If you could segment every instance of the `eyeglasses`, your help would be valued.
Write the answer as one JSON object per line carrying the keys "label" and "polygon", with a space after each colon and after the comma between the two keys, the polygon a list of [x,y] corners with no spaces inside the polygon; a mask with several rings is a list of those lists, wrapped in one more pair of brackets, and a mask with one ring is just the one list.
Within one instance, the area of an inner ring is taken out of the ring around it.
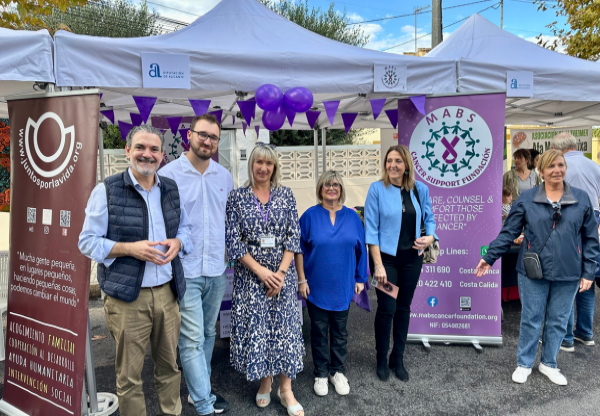
{"label": "eyeglasses", "polygon": [[259,147],[267,147],[273,150],[277,149],[276,148],[276,145],[268,143],[263,143],[265,142],[258,141],[257,143],[256,141],[256,146]]}
{"label": "eyeglasses", "polygon": [[327,183],[322,186],[326,189],[334,188],[332,189],[336,190],[339,190],[341,187],[342,186],[338,183]]}
{"label": "eyeglasses", "polygon": [[552,220],[555,222],[559,222],[561,220],[562,216],[561,211],[561,207],[560,203],[552,203],[552,207],[554,210],[554,212],[552,216]]}
{"label": "eyeglasses", "polygon": [[212,144],[218,144],[221,138],[215,135],[210,135],[207,133],[203,131],[199,131],[189,130],[196,134],[200,137],[201,141],[205,141],[210,138]]}

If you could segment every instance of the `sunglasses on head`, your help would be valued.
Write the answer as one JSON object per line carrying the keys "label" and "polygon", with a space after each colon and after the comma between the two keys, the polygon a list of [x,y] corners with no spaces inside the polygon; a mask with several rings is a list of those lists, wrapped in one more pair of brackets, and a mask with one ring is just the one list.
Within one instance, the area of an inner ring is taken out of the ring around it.
{"label": "sunglasses on head", "polygon": [[257,143],[256,141],[256,146],[259,147],[267,147],[273,150],[277,149],[276,148],[276,145],[268,143],[263,143],[265,142],[258,141]]}
{"label": "sunglasses on head", "polygon": [[553,215],[552,216],[552,220],[556,222],[559,222],[561,219],[562,218],[561,207],[560,203],[552,203],[552,207],[554,211]]}

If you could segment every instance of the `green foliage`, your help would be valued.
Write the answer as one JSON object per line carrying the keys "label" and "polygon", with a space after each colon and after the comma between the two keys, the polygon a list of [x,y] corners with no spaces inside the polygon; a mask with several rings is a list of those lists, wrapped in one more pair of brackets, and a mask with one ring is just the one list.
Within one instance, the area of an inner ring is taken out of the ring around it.
{"label": "green foliage", "polygon": [[[313,130],[280,130],[271,133],[270,143],[280,146],[309,146],[314,145],[314,135]],[[333,145],[366,144],[364,136],[374,130],[371,129],[350,129],[348,135],[345,134],[345,130],[335,129],[326,131],[326,145]],[[319,145],[323,142],[320,129],[318,132],[318,139]]]}
{"label": "green foliage", "polygon": [[125,149],[125,141],[122,140],[119,127],[114,125],[109,124],[103,131],[103,140],[105,149]]}
{"label": "green foliage", "polygon": [[600,2],[588,0],[559,0],[548,2],[544,0],[536,0],[539,10],[545,11],[549,9],[555,10],[557,16],[563,16],[567,18],[568,29],[557,28],[557,20],[546,26],[551,29],[554,35],[558,38],[552,42],[543,40],[541,35],[538,36],[538,44],[551,50],[555,50],[564,45],[566,48],[566,54],[584,59],[597,60],[600,56]]}
{"label": "green foliage", "polygon": [[70,7],[84,5],[88,0],[0,0],[0,27],[13,29],[22,28],[26,26],[32,26],[36,28],[46,28],[43,18],[52,13],[54,9],[65,11]]}
{"label": "green foliage", "polygon": [[261,0],[259,1],[277,13],[291,21],[309,30],[321,35],[340,42],[361,47],[367,44],[369,40],[369,36],[365,35],[360,25],[351,25],[345,7],[343,12],[334,11],[335,3],[331,3],[327,11],[323,11],[319,8],[314,8],[310,9],[306,0],[297,3],[292,0]]}
{"label": "green foliage", "polygon": [[[141,37],[155,35],[160,33],[160,28],[157,24],[158,14],[149,8],[145,0],[138,5],[126,0],[92,0],[86,4],[69,8],[64,11],[55,7],[49,15],[40,17],[46,27],[52,34],[61,29],[78,34],[107,37]],[[27,29],[34,29],[28,25]]]}

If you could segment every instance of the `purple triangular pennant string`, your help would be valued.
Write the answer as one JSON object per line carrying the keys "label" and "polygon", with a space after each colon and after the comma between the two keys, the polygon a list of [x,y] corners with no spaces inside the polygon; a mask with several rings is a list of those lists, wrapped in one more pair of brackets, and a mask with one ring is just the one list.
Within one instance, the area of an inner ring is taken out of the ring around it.
{"label": "purple triangular pennant string", "polygon": [[130,117],[133,126],[139,126],[141,125],[143,120],[141,115],[136,113],[130,113]]}
{"label": "purple triangular pennant string", "polygon": [[183,117],[179,116],[177,117],[167,117],[167,120],[171,130],[171,131],[174,137],[175,136],[179,128],[179,126]]}
{"label": "purple triangular pennant string", "polygon": [[242,122],[242,124],[244,136],[246,136],[246,130],[248,125],[246,124],[248,123]]}
{"label": "purple triangular pennant string", "polygon": [[284,110],[286,114],[288,122],[290,125],[290,127],[292,127],[296,114],[296,112],[284,106]]}
{"label": "purple triangular pennant string", "polygon": [[333,126],[334,122],[335,115],[339,106],[340,102],[341,101],[324,101],[323,104],[325,108],[326,112],[327,115],[331,125]]}
{"label": "purple triangular pennant string", "polygon": [[341,114],[343,121],[346,133],[347,135],[352,125],[358,115],[358,113],[343,113]]}
{"label": "purple triangular pennant string", "polygon": [[221,124],[222,117],[223,111],[222,109],[208,113],[214,115],[217,119],[218,123]]}
{"label": "purple triangular pennant string", "polygon": [[250,125],[251,121],[255,114],[256,101],[237,101],[238,106],[246,122]]}
{"label": "purple triangular pennant string", "polygon": [[235,125],[235,115],[233,115],[232,118],[232,124]]}
{"label": "purple triangular pennant string", "polygon": [[319,115],[320,115],[321,111],[308,110],[306,113],[306,115],[307,121],[311,128],[314,128],[315,124],[318,119]]}
{"label": "purple triangular pennant string", "polygon": [[185,129],[180,129],[179,132],[181,136],[182,140],[185,144],[188,144],[188,138],[187,140],[188,132],[191,129],[189,128],[183,128]]}
{"label": "purple triangular pennant string", "polygon": [[163,116],[151,116],[151,125],[159,129],[165,130],[169,129],[169,124],[167,118]]}
{"label": "purple triangular pennant string", "polygon": [[210,100],[205,100],[189,99],[190,104],[192,107],[196,116],[199,116],[207,113],[209,107],[211,102]]}
{"label": "purple triangular pennant string", "polygon": [[374,119],[375,121],[380,114],[385,104],[386,100],[385,98],[380,98],[382,99],[371,99],[369,100],[371,104]]}
{"label": "purple triangular pennant string", "polygon": [[394,128],[395,129],[397,128],[398,120],[398,109],[391,109],[389,110],[385,110],[385,112],[389,120]]}
{"label": "purple triangular pennant string", "polygon": [[112,109],[108,109],[104,110],[101,110],[100,113],[110,120],[113,125],[114,125],[114,110]]}
{"label": "purple triangular pennant string", "polygon": [[142,118],[144,124],[146,124],[153,108],[157,100],[157,97],[153,97],[133,96],[135,102]]}
{"label": "purple triangular pennant string", "polygon": [[413,96],[409,97],[412,102],[416,108],[422,115],[426,115],[425,108],[426,95],[421,95],[419,96]]}
{"label": "purple triangular pennant string", "polygon": [[260,127],[261,126],[257,125],[253,128],[255,128],[255,130],[257,138],[258,140],[259,135]]}
{"label": "purple triangular pennant string", "polygon": [[99,100],[101,100],[103,95],[103,93],[100,93],[99,96]]}
{"label": "purple triangular pennant string", "polygon": [[129,132],[133,127],[133,125],[119,120],[118,123],[122,139],[122,141],[126,141],[126,138]]}

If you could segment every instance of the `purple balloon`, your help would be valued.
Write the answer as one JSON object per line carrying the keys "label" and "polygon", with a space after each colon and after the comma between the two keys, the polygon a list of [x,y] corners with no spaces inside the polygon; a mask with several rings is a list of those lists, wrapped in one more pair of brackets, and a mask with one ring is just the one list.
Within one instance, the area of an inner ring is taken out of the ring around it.
{"label": "purple balloon", "polygon": [[266,111],[271,111],[275,110],[282,105],[283,101],[283,94],[280,88],[274,85],[270,84],[264,84],[257,89],[255,99],[256,97],[256,102],[259,107],[260,108]]}
{"label": "purple balloon", "polygon": [[313,96],[311,92],[306,88],[302,87],[296,87],[287,91],[284,95],[283,104],[288,108],[298,113],[303,113],[307,111],[312,107],[313,103]]}
{"label": "purple balloon", "polygon": [[271,131],[275,131],[280,129],[283,125],[285,121],[286,115],[283,106],[279,106],[276,110],[268,111],[264,111],[262,117],[262,121],[265,128]]}

